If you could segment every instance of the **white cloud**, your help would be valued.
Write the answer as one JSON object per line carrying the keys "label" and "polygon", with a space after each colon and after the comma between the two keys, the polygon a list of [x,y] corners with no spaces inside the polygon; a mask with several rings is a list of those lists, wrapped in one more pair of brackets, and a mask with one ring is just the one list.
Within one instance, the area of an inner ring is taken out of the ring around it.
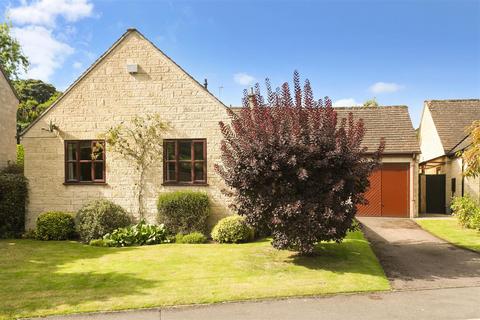
{"label": "white cloud", "polygon": [[255,78],[252,76],[245,73],[236,73],[233,78],[236,83],[244,86],[251,85],[255,82]]}
{"label": "white cloud", "polygon": [[333,102],[333,106],[336,107],[342,107],[359,106],[363,104],[358,102],[353,98],[347,98],[343,99],[336,100]]}
{"label": "white cloud", "polygon": [[404,88],[404,86],[396,83],[376,82],[369,88],[370,91],[375,94],[390,93],[396,92]]}
{"label": "white cloud", "polygon": [[73,48],[67,44],[56,40],[51,30],[41,26],[27,26],[20,28],[17,27],[12,29],[13,35],[17,38],[21,45],[24,52],[28,57],[31,64],[26,76],[30,78],[40,79],[48,82],[50,77],[54,72],[55,70],[61,67],[65,59],[74,52]]}
{"label": "white cloud", "polygon": [[40,25],[54,28],[57,17],[61,16],[68,22],[75,22],[83,18],[92,16],[93,12],[93,4],[88,1],[90,0],[37,0],[29,2],[23,0],[20,6],[8,8],[6,14],[14,24],[25,25]]}
{"label": "white cloud", "polygon": [[83,66],[83,64],[81,62],[77,61],[75,61],[72,66],[73,66],[73,68],[77,69],[77,70],[82,68]]}

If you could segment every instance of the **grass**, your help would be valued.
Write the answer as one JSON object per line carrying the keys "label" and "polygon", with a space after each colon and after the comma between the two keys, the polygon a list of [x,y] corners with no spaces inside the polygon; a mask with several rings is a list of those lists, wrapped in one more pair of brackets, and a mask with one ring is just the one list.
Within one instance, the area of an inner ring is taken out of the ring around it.
{"label": "grass", "polygon": [[317,247],[317,255],[313,257],[301,257],[290,251],[276,251],[267,240],[251,243],[234,245],[206,244],[164,244],[152,246],[121,248],[111,248],[93,247],[75,242],[20,240],[0,240],[0,319],[105,310],[115,310],[184,304],[205,303],[260,298],[330,294],[334,293],[388,290],[390,285],[368,243],[360,232],[354,232],[342,243],[323,243]]}
{"label": "grass", "polygon": [[456,219],[419,219],[415,221],[423,228],[436,236],[449,242],[457,246],[480,252],[480,232],[475,230],[469,229],[464,228],[459,225]]}

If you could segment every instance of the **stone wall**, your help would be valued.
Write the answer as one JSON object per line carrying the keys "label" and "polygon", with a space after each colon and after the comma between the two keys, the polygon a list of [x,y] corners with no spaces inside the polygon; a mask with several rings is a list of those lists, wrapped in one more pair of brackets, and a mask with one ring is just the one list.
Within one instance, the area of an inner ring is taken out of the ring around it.
{"label": "stone wall", "polygon": [[3,72],[0,72],[0,168],[6,166],[9,161],[15,161],[16,157],[16,117],[18,101],[7,80],[4,76]]}
{"label": "stone wall", "polygon": [[[220,142],[222,138],[218,125],[218,121],[228,121],[226,107],[222,104],[140,34],[134,30],[128,32],[118,44],[69,90],[65,94],[23,137],[23,143],[25,147],[25,173],[29,181],[29,200],[26,228],[33,228],[37,217],[42,211],[53,210],[76,211],[89,200],[102,197],[107,198],[133,212],[137,212],[137,204],[134,196],[135,168],[120,157],[106,150],[106,185],[64,185],[64,140],[95,139],[114,125],[130,119],[136,115],[144,115],[150,113],[159,113],[162,119],[169,124],[170,129],[164,138],[207,138],[207,172],[208,186],[188,187],[162,186],[162,160],[147,173],[146,208],[149,220],[154,222],[156,214],[156,200],[159,193],[188,188],[204,191],[209,195],[213,209],[213,214],[210,224],[229,213],[227,205],[228,200],[221,192],[223,185],[221,178],[214,172],[214,165],[220,158]],[[128,63],[138,64],[138,74],[128,74],[126,67]],[[47,128],[50,121],[58,127],[58,131],[49,132],[41,128]]]}

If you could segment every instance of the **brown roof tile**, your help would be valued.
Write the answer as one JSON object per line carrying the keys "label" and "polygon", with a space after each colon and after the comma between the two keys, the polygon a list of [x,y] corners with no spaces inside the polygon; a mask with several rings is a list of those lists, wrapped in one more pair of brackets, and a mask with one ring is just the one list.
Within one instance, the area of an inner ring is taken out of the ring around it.
{"label": "brown roof tile", "polygon": [[[339,119],[347,117],[351,111],[355,119],[363,119],[366,130],[365,136],[362,144],[367,147],[369,152],[373,152],[378,148],[381,137],[385,138],[386,144],[384,154],[406,154],[419,153],[420,149],[416,135],[410,119],[407,106],[384,106],[380,107],[339,107],[335,108]],[[237,112],[242,108],[232,107],[233,111]]]}
{"label": "brown roof tile", "polygon": [[428,107],[431,113],[435,125],[445,151],[447,153],[464,139],[467,135],[466,129],[467,130],[474,120],[480,120],[480,99],[466,99],[462,100],[429,100],[425,101],[426,107]]}

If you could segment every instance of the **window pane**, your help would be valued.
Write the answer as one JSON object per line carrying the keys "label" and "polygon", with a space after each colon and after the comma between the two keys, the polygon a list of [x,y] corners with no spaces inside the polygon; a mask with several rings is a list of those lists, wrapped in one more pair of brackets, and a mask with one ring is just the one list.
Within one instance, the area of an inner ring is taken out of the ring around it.
{"label": "window pane", "polygon": [[91,141],[81,141],[80,144],[80,159],[83,160],[91,160],[92,156],[91,143]]}
{"label": "window pane", "polygon": [[76,143],[67,143],[67,160],[76,160]]}
{"label": "window pane", "polygon": [[195,160],[204,160],[204,143],[202,142],[197,142],[195,143],[194,144],[194,156]]}
{"label": "window pane", "polygon": [[104,169],[103,166],[103,162],[95,162],[94,165],[94,179],[97,180],[103,180],[103,173]]}
{"label": "window pane", "polygon": [[191,163],[189,162],[180,162],[179,165],[179,181],[184,182],[190,182],[192,181],[191,172]]}
{"label": "window pane", "polygon": [[101,142],[94,142],[93,144],[93,148],[92,152],[93,160],[103,160],[104,144]]}
{"label": "window pane", "polygon": [[195,162],[194,173],[194,180],[199,181],[203,181],[205,180],[204,175],[204,171],[203,164],[204,166],[203,162],[197,162],[196,164]]}
{"label": "window pane", "polygon": [[191,142],[189,141],[183,141],[179,142],[179,160],[191,160]]}
{"label": "window pane", "polygon": [[92,171],[91,173],[92,163],[90,162],[86,163],[80,163],[80,181],[92,181]]}
{"label": "window pane", "polygon": [[167,181],[175,181],[176,179],[176,173],[175,175],[176,168],[176,164],[174,163],[167,163],[166,178]]}
{"label": "window pane", "polygon": [[167,142],[166,145],[166,156],[167,160],[175,160],[175,142]]}
{"label": "window pane", "polygon": [[67,181],[77,180],[76,173],[77,168],[77,164],[75,163],[67,163]]}

